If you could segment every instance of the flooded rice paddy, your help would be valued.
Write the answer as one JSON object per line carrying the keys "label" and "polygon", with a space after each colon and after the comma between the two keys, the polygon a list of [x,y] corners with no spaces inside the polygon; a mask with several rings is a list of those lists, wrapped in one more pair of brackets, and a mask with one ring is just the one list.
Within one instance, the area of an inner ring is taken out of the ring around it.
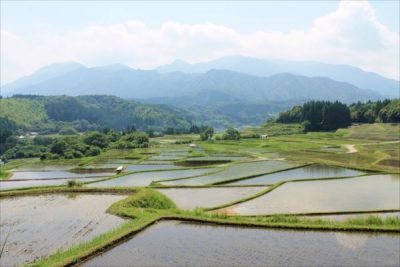
{"label": "flooded rice paddy", "polygon": [[220,172],[190,179],[186,179],[173,181],[164,182],[163,184],[168,185],[202,185],[215,183],[239,178],[252,175],[259,175],[280,170],[290,168],[296,166],[295,164],[287,162],[281,161],[258,161],[254,162],[241,163],[235,164]]}
{"label": "flooded rice paddy", "polygon": [[188,160],[193,161],[241,161],[247,160],[251,159],[247,157],[235,156],[218,156],[210,155],[212,156],[196,157],[188,158]]}
{"label": "flooded rice paddy", "polygon": [[112,174],[116,173],[111,171],[107,172],[101,172],[86,170],[88,171],[73,171],[59,170],[57,171],[17,171],[13,173],[9,180],[21,180],[44,179],[55,179],[78,178],[101,177],[114,175]]}
{"label": "flooded rice paddy", "polygon": [[72,245],[87,241],[122,224],[123,220],[121,218],[105,213],[106,209],[113,203],[126,197],[120,195],[94,194],[57,194],[55,195],[27,196],[11,198],[2,198],[0,204],[1,209],[0,226],[0,244],[5,244],[3,254],[0,260],[0,266],[12,266],[25,264],[41,257],[50,255],[59,249],[66,248]]}
{"label": "flooded rice paddy", "polygon": [[101,178],[84,178],[64,179],[60,179],[38,180],[18,180],[0,181],[0,190],[5,190],[23,188],[32,187],[51,186],[66,185],[69,180],[74,180],[80,182],[91,182],[103,179],[103,178],[99,177]]}
{"label": "flooded rice paddy", "polygon": [[127,171],[143,171],[154,170],[167,169],[171,169],[178,168],[180,167],[170,164],[139,164],[133,165],[133,164],[131,165],[127,165],[126,170]]}
{"label": "flooded rice paddy", "polygon": [[266,189],[266,187],[220,187],[216,188],[200,188],[160,189],[157,190],[162,193],[172,200],[179,208],[184,209],[193,209],[197,207],[209,208],[229,203],[233,201],[248,197]]}
{"label": "flooded rice paddy", "polygon": [[312,179],[323,178],[341,177],[362,175],[362,172],[350,169],[338,167],[329,166],[325,165],[315,164],[311,165],[286,171],[279,172],[239,181],[231,183],[233,185],[242,185],[265,184],[272,184],[283,181],[288,180]]}
{"label": "flooded rice paddy", "polygon": [[113,187],[136,186],[147,186],[151,184],[151,182],[155,181],[171,179],[190,177],[201,175],[212,172],[218,171],[218,168],[202,168],[200,169],[177,170],[169,171],[162,171],[146,172],[131,174],[108,180],[88,185],[92,187]]}
{"label": "flooded rice paddy", "polygon": [[400,209],[400,175],[372,175],[367,176],[352,178],[298,182],[292,182],[286,183],[267,194],[246,202],[242,203],[220,210],[222,212],[226,212],[230,214],[249,215],[283,214],[294,213],[336,212],[339,211],[360,211],[390,209]]}
{"label": "flooded rice paddy", "polygon": [[354,214],[356,213],[346,214],[326,215],[310,216],[306,216],[304,217],[310,218],[327,220],[340,221],[344,221],[348,219],[367,218],[371,216],[383,218],[394,217],[400,218],[400,211],[396,212],[390,212],[370,213],[362,213]]}
{"label": "flooded rice paddy", "polygon": [[248,228],[241,228],[170,221],[165,221],[152,226],[126,242],[86,262],[82,266],[397,266],[400,260],[400,256],[398,252],[400,239],[398,235],[356,233],[279,230]]}
{"label": "flooded rice paddy", "polygon": [[68,170],[72,169],[76,166],[72,165],[66,164],[44,164],[40,162],[35,163],[37,164],[27,164],[19,167],[14,170],[17,171],[51,171]]}

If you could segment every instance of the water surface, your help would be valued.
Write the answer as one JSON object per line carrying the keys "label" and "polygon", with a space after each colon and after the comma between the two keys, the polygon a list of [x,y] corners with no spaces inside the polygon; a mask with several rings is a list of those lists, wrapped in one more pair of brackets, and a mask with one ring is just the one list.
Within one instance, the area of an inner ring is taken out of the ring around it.
{"label": "water surface", "polygon": [[398,266],[400,258],[399,253],[400,235],[330,232],[296,231],[230,227],[169,221],[159,223],[140,233],[128,241],[83,264],[83,266]]}
{"label": "water surface", "polygon": [[267,194],[252,200],[232,206],[221,211],[234,214],[247,215],[280,214],[295,213],[331,212],[346,211],[360,211],[390,209],[400,209],[400,175],[372,175],[370,176],[330,180],[324,180],[286,183]]}
{"label": "water surface", "polygon": [[151,184],[151,182],[155,181],[180,178],[189,177],[200,175],[219,170],[216,168],[204,168],[200,169],[179,170],[169,171],[161,171],[147,172],[137,173],[119,177],[117,178],[87,185],[93,187],[113,187],[136,186],[147,186]]}
{"label": "water surface", "polygon": [[48,256],[60,249],[89,240],[100,234],[108,231],[113,228],[117,227],[124,222],[121,218],[105,213],[106,209],[113,203],[126,197],[120,195],[94,194],[57,194],[53,195],[29,196],[10,198],[2,198],[0,202],[1,213],[0,220],[0,244],[6,244],[0,262],[0,266],[10,266],[26,264],[40,257]]}
{"label": "water surface", "polygon": [[178,168],[180,167],[170,164],[137,164],[135,165],[131,164],[133,165],[129,165],[126,167],[126,171],[145,171],[152,170],[169,169]]}
{"label": "water surface", "polygon": [[40,180],[18,180],[0,181],[0,190],[16,189],[21,188],[31,187],[50,186],[62,185],[66,185],[69,180],[75,180],[81,182],[90,182],[100,180],[104,178],[99,177],[101,178],[84,178],[62,179]]}
{"label": "water surface", "polygon": [[157,189],[171,199],[179,208],[184,209],[193,209],[197,207],[209,208],[232,202],[233,201],[248,197],[266,189],[266,187],[218,187],[214,188],[182,188],[174,189],[176,188],[166,189]]}
{"label": "water surface", "polygon": [[82,172],[76,171],[68,171],[60,170],[58,171],[21,171],[13,172],[12,175],[9,180],[20,180],[43,179],[57,179],[74,178],[97,177],[101,177],[110,176],[114,174],[113,172],[99,172],[93,171],[95,172],[81,171]]}
{"label": "water surface", "polygon": [[239,181],[231,183],[233,185],[242,185],[265,184],[271,184],[282,181],[289,180],[309,179],[324,178],[340,177],[351,176],[355,176],[363,174],[362,172],[350,169],[338,167],[329,166],[325,165],[315,164],[311,165],[286,171],[279,172],[265,175],[249,179]]}
{"label": "water surface", "polygon": [[202,185],[214,183],[243,177],[253,175],[260,175],[266,173],[288,168],[296,166],[296,165],[288,162],[282,161],[256,161],[252,162],[233,164],[226,169],[218,173],[203,176],[190,179],[179,180],[175,181],[169,181],[162,184],[169,185]]}

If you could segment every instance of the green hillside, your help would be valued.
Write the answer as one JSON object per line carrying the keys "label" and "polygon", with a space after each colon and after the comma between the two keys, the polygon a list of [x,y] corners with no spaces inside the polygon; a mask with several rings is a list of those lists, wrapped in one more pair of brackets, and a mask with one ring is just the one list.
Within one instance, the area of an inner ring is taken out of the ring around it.
{"label": "green hillside", "polygon": [[126,100],[112,96],[81,96],[77,97],[61,96],[20,96],[22,95],[0,100],[1,107],[0,112],[0,118],[7,118],[14,122],[20,129],[43,132],[56,132],[65,127],[72,127],[80,131],[110,128],[119,130],[134,126],[138,129],[142,130],[146,130],[150,129],[158,131],[164,130],[169,127],[177,129],[189,129],[192,118],[187,113],[178,108],[174,108],[163,105],[156,105],[144,104],[131,100]]}
{"label": "green hillside", "polygon": [[33,99],[13,98],[9,98],[5,99],[0,99],[0,117],[7,117],[14,122],[19,126],[26,128],[31,128],[35,125],[42,123],[48,119],[47,113],[44,107],[43,101]]}

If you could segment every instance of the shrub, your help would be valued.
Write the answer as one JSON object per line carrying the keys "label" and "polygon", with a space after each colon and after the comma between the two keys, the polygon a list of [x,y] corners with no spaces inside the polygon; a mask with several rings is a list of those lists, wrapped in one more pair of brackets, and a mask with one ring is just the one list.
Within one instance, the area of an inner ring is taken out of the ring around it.
{"label": "shrub", "polygon": [[71,127],[63,127],[59,132],[59,134],[64,135],[75,135],[79,133],[76,131],[77,130]]}
{"label": "shrub", "polygon": [[225,132],[222,137],[223,140],[239,140],[241,137],[239,131],[231,127],[232,128],[228,128]]}
{"label": "shrub", "polygon": [[82,185],[82,183],[74,179],[72,180],[68,180],[67,182],[67,186],[70,187],[81,187]]}
{"label": "shrub", "polygon": [[98,147],[92,146],[87,150],[86,149],[85,156],[96,156],[100,154],[102,150]]}
{"label": "shrub", "polygon": [[96,146],[101,148],[105,148],[108,146],[109,142],[108,138],[105,134],[98,132],[93,132],[88,134],[87,134],[83,140],[85,144],[92,146]]}

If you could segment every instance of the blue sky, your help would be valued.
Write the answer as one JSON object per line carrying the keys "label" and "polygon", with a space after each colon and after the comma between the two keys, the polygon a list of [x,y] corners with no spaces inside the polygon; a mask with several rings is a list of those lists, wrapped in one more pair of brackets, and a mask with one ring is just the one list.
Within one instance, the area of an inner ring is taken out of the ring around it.
{"label": "blue sky", "polygon": [[[222,1],[218,2],[210,1],[197,2],[167,1],[132,2],[122,1],[57,1],[53,2],[47,1],[7,1],[2,3],[1,24],[8,30],[26,34],[33,30],[37,31],[60,32],[70,30],[76,30],[94,24],[112,24],[133,19],[138,19],[154,27],[159,25],[166,21],[172,21],[191,24],[209,22],[231,27],[243,32],[258,30],[289,31],[295,29],[303,29],[309,27],[315,18],[338,9],[338,1],[304,1],[300,3],[296,1],[264,1],[232,2]],[[374,9],[379,20],[393,31],[399,32],[399,17],[400,1],[379,1],[370,1],[370,4]]]}
{"label": "blue sky", "polygon": [[399,63],[394,57],[398,56],[399,16],[399,1],[390,1],[350,2],[343,4],[337,1],[313,1],[217,2],[213,1],[189,2],[152,1],[148,2],[129,1],[54,1],[1,1],[2,59],[2,84],[28,74],[40,67],[54,62],[71,60],[78,61],[90,66],[121,63],[140,68],[151,68],[178,58],[193,62],[198,62],[232,54],[241,54],[263,58],[277,58],[295,60],[310,60],[342,64],[349,64],[393,78],[397,78]]}

